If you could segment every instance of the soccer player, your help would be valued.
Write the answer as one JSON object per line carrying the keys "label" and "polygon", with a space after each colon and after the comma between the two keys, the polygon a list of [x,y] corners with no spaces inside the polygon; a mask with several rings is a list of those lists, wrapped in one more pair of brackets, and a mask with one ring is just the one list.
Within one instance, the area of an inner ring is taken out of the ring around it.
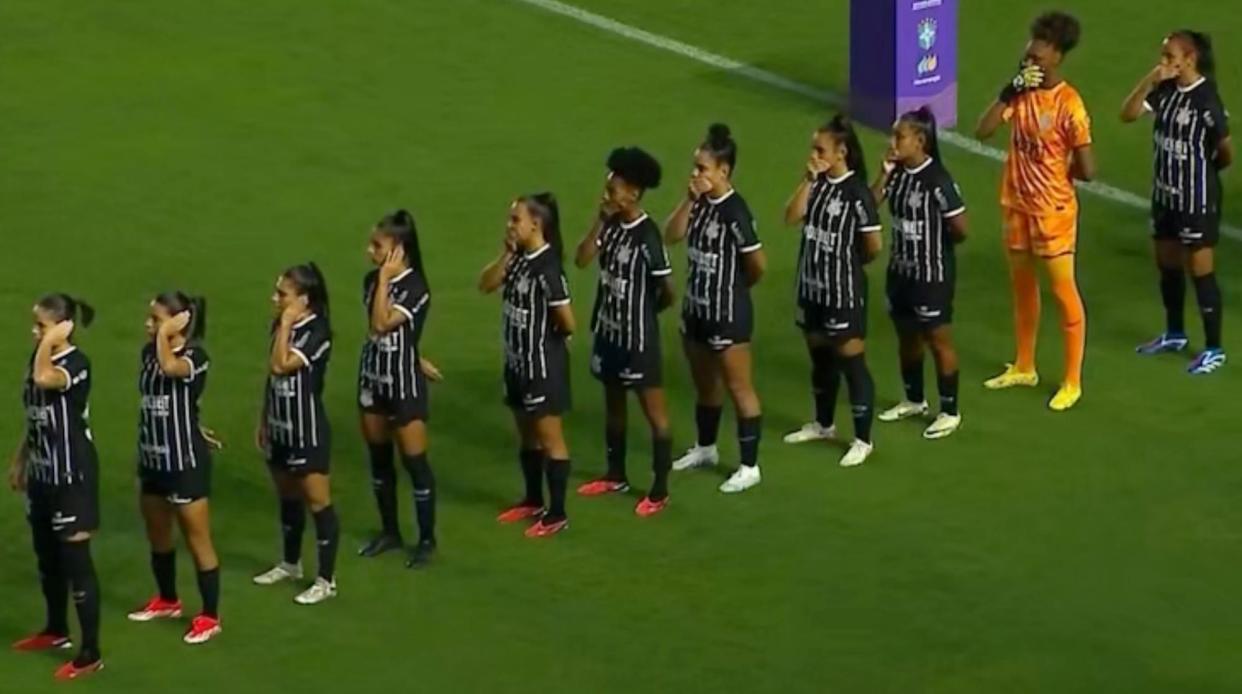
{"label": "soccer player", "polygon": [[335,565],[339,541],[339,521],[330,494],[330,428],[322,397],[331,348],[331,336],[328,289],[324,277],[314,262],[289,267],[278,279],[272,301],[276,318],[269,358],[266,395],[256,441],[266,456],[278,496],[283,544],[283,561],[252,579],[257,585],[271,585],[287,580],[302,579],[301,548],[308,506],[315,526],[318,556],[318,574],[312,585],[295,597],[295,603],[314,605],[336,596]]}
{"label": "soccer player", "polygon": [[605,476],[579,486],[578,493],[588,497],[629,491],[626,469],[627,390],[634,392],[651,429],[654,479],[649,493],[637,504],[635,512],[644,518],[660,512],[668,505],[668,482],[672,447],[665,394],[662,384],[662,354],[657,314],[672,304],[671,269],[659,227],[641,207],[644,192],[659,186],[662,172],[657,161],[645,151],[634,147],[615,149],[607,160],[608,173],[597,219],[577,248],[576,265],[582,269],[599,257],[599,279],[592,320],[594,343],[591,365],[593,374],[603,383],[605,389],[607,470]]}
{"label": "soccer player", "polygon": [[966,209],[958,187],[940,159],[935,117],[928,107],[901,115],[894,127],[883,172],[872,187],[878,203],[888,200],[893,222],[892,247],[887,274],[887,290],[889,310],[900,340],[900,367],[905,393],[904,401],[878,414],[879,421],[890,422],[928,414],[929,408],[924,392],[924,351],[930,347],[936,368],[941,411],[923,433],[926,439],[938,439],[951,435],[961,424],[958,399],[958,360],[951,331],[956,274],[955,245],[965,240],[967,231]]}
{"label": "soccer player", "polygon": [[864,153],[852,125],[844,115],[838,115],[814,133],[804,176],[786,207],[785,221],[789,225],[801,224],[802,235],[797,274],[798,319],[812,360],[812,380],[816,420],[785,436],[786,443],[802,443],[835,437],[834,410],[842,374],[847,384],[853,416],[854,439],[839,463],[847,468],[864,463],[873,451],[871,432],[874,408],[874,384],[865,359],[868,286],[864,265],[874,259],[882,248],[881,226],[873,194],[868,187]]}
{"label": "soccer player", "polygon": [[683,343],[695,384],[697,444],[673,464],[675,471],[715,465],[720,461],[716,444],[726,389],[736,410],[741,465],[719,488],[724,493],[740,493],[761,483],[758,455],[761,431],[761,405],[752,381],[752,355],[750,347],[754,319],[750,288],[761,279],[767,262],[749,207],[731,183],[737,164],[737,145],[726,125],[714,124],[694,154],[694,164],[687,195],[666,223],[666,241],[671,245],[687,240],[689,269],[681,316]]}
{"label": "soccer player", "polygon": [[209,501],[212,469],[211,440],[200,424],[200,399],[205,389],[210,361],[202,342],[206,331],[206,300],[176,291],[159,294],[150,304],[145,326],[149,341],[141,350],[139,383],[140,405],[138,453],[141,509],[151,550],[151,566],[159,593],[128,616],[131,621],[141,622],[180,617],[183,609],[176,588],[174,521],[179,526],[197,568],[197,582],[202,602],[201,613],[192,619],[183,639],[187,644],[203,644],[222,632],[219,614],[220,569],[210,530]]}
{"label": "soccer player", "polygon": [[1214,248],[1219,238],[1222,198],[1220,171],[1232,163],[1234,155],[1226,112],[1214,81],[1214,56],[1208,35],[1184,29],[1164,39],[1160,63],[1140,81],[1123,105],[1122,121],[1133,122],[1146,112],[1154,115],[1154,177],[1152,211],[1156,263],[1160,274],[1160,289],[1166,313],[1166,331],[1136,350],[1145,355],[1182,351],[1189,345],[1184,324],[1185,267],[1192,275],[1206,337],[1204,350],[1192,361],[1188,369],[1191,374],[1209,374],[1224,365],[1226,357],[1221,340],[1223,305],[1214,267]]}
{"label": "soccer player", "polygon": [[[552,537],[569,527],[565,504],[571,462],[561,419],[571,406],[568,341],[575,328],[568,286],[562,267],[562,244],[557,201],[551,193],[542,193],[518,198],[510,207],[502,253],[484,268],[477,287],[486,295],[502,289],[502,330],[505,359],[503,374],[505,404],[512,410],[520,441],[519,460],[526,487],[523,499],[497,516],[501,524],[535,520],[524,532],[528,538]],[[549,503],[544,504],[543,481],[546,474]]]}
{"label": "soccer player", "polygon": [[1058,12],[1049,12],[1034,20],[1019,72],[1002,90],[997,101],[982,115],[975,134],[986,141],[1006,122],[1012,129],[1001,193],[1007,251],[1013,294],[1017,357],[1001,374],[984,382],[989,390],[1038,385],[1035,357],[1040,308],[1038,269],[1042,265],[1050,275],[1052,291],[1060,310],[1065,356],[1065,372],[1061,385],[1048,404],[1054,412],[1072,408],[1082,397],[1082,369],[1085,350],[1086,316],[1074,273],[1078,230],[1078,203],[1073,180],[1092,180],[1096,170],[1088,112],[1080,95],[1063,77],[1061,67],[1066,56],[1080,41],[1080,25],[1074,17]]}
{"label": "soccer player", "polygon": [[431,562],[437,547],[435,532],[435,479],[428,461],[426,422],[429,416],[428,380],[437,381],[442,377],[434,365],[420,356],[419,344],[430,306],[430,295],[414,219],[408,211],[402,209],[382,217],[371,234],[368,250],[371,261],[378,267],[365,277],[363,298],[369,321],[369,336],[364,346],[360,365],[358,399],[361,410],[361,429],[369,449],[373,484],[383,531],[358,551],[361,556],[373,557],[403,545],[397,518],[396,471],[393,462],[394,441],[399,450],[403,465],[412,479],[419,540],[409,553],[406,568],[422,568]]}
{"label": "soccer player", "polygon": [[90,306],[65,294],[51,294],[40,299],[33,309],[33,337],[36,346],[25,377],[22,399],[26,414],[26,433],[9,466],[8,481],[12,490],[26,492],[27,510],[48,618],[43,630],[12,645],[18,651],[34,651],[72,648],[67,615],[68,595],[72,592],[82,634],[78,656],[55,671],[55,679],[68,680],[90,675],[104,667],[99,644],[100,589],[91,554],[90,541],[99,524],[98,461],[88,420],[92,371],[88,358],[72,343],[76,322],[89,327],[95,314]]}

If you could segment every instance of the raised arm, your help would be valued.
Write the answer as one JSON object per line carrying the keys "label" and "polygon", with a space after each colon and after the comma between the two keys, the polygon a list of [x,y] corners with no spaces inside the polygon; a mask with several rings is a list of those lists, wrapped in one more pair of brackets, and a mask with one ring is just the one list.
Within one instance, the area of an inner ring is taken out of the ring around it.
{"label": "raised arm", "polygon": [[183,379],[189,377],[193,372],[194,367],[190,360],[176,354],[172,345],[173,337],[185,329],[189,322],[191,314],[187,311],[182,311],[161,324],[155,340],[156,356],[161,370],[167,377]]}
{"label": "raised arm", "polygon": [[484,268],[481,274],[477,285],[480,292],[484,294],[491,294],[503,285],[505,270],[515,252],[507,240],[501,254]]}
{"label": "raised arm", "polygon": [[1005,121],[1004,115],[1008,105],[1000,101],[995,101],[984,113],[978,121],[975,131],[975,137],[981,141],[985,141],[991,138]]}
{"label": "raised arm", "polygon": [[1123,122],[1130,123],[1139,119],[1147,110],[1146,100],[1153,90],[1163,81],[1175,77],[1176,71],[1161,63],[1143,77],[1128,95],[1123,103],[1120,117]]}
{"label": "raised arm", "polygon": [[290,308],[282,313],[274,336],[273,345],[269,361],[270,372],[274,375],[286,375],[292,373],[309,364],[303,361],[303,357],[297,352],[291,349],[291,338],[292,326],[296,319],[296,306],[291,303]]}
{"label": "raised arm", "polygon": [[376,334],[383,334],[393,331],[408,319],[408,315],[393,306],[387,288],[389,281],[405,270],[404,260],[405,256],[404,249],[400,246],[395,246],[385,260],[379,271],[372,301],[372,308],[370,318],[370,330]]}
{"label": "raised arm", "polygon": [[32,373],[32,378],[36,386],[45,390],[67,390],[71,384],[69,373],[63,368],[56,366],[52,359],[52,346],[66,341],[74,328],[74,323],[70,321],[63,321],[46,330],[36,350]]}
{"label": "raised arm", "polygon": [[601,211],[584,237],[577,246],[575,256],[575,265],[580,269],[588,266],[598,254],[599,250],[598,238],[604,224],[605,212]]}
{"label": "raised arm", "polygon": [[690,215],[696,198],[691,195],[687,195],[669,217],[665,224],[665,241],[670,245],[674,245],[684,240],[688,232]]}

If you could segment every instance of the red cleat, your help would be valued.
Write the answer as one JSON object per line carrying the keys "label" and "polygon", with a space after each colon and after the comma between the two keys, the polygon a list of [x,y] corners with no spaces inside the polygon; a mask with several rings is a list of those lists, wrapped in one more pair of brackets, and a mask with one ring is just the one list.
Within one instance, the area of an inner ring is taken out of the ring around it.
{"label": "red cleat", "polygon": [[567,528],[569,523],[568,518],[563,518],[553,521],[547,521],[546,518],[541,518],[538,522],[530,526],[525,532],[525,536],[529,538],[538,538],[549,537],[558,533]]}
{"label": "red cleat", "polygon": [[95,673],[103,669],[104,665],[101,658],[84,666],[78,666],[72,661],[66,663],[56,670],[53,677],[57,680],[66,681],[82,678]]}
{"label": "red cleat", "polygon": [[545,512],[543,505],[539,505],[524,503],[519,503],[501,512],[497,517],[497,521],[504,524],[510,524],[541,517]]}
{"label": "red cleat", "polygon": [[157,619],[179,618],[182,614],[182,605],[180,601],[168,601],[158,596],[152,598],[142,607],[128,614],[128,620],[139,622],[145,622]]}
{"label": "red cleat", "polygon": [[665,497],[658,501],[651,500],[650,497],[645,497],[639,502],[635,508],[636,515],[643,517],[649,517],[657,514],[661,512],[668,506],[670,497]]}
{"label": "red cleat", "polygon": [[630,489],[630,485],[625,481],[617,481],[604,478],[601,478],[584,483],[576,489],[579,495],[591,497],[615,493],[624,493]]}
{"label": "red cleat", "polygon": [[58,635],[42,632],[14,642],[12,648],[17,651],[29,652],[58,649],[68,649],[72,647],[72,642],[70,637],[66,635]]}
{"label": "red cleat", "polygon": [[189,628],[183,637],[183,641],[188,644],[195,645],[204,643],[210,640],[220,633],[222,629],[219,619],[207,615],[201,614],[193,618]]}

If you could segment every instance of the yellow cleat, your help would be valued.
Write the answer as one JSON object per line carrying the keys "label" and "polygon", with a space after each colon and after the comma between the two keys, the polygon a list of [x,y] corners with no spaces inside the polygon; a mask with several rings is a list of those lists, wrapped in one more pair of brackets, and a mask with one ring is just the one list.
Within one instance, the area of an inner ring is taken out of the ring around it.
{"label": "yellow cleat", "polygon": [[1034,371],[1026,372],[1020,371],[1012,364],[1007,364],[1004,372],[984,382],[984,386],[989,389],[996,390],[1020,386],[1029,387],[1037,386],[1039,382],[1038,373]]}
{"label": "yellow cleat", "polygon": [[1080,386],[1064,383],[1049,402],[1049,409],[1059,412],[1068,410],[1075,406],[1082,396],[1082,390]]}

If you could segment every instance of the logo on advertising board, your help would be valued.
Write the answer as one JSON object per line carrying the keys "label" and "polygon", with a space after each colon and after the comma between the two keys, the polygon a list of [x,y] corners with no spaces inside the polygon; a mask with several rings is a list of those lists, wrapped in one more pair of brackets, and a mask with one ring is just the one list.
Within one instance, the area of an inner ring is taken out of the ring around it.
{"label": "logo on advertising board", "polygon": [[936,54],[928,54],[919,61],[917,67],[917,76],[922,77],[935,73],[939,66],[939,60]]}
{"label": "logo on advertising board", "polygon": [[926,18],[919,22],[917,29],[918,44],[922,50],[927,51],[931,49],[935,44],[937,37],[937,23],[935,19],[931,18]]}

